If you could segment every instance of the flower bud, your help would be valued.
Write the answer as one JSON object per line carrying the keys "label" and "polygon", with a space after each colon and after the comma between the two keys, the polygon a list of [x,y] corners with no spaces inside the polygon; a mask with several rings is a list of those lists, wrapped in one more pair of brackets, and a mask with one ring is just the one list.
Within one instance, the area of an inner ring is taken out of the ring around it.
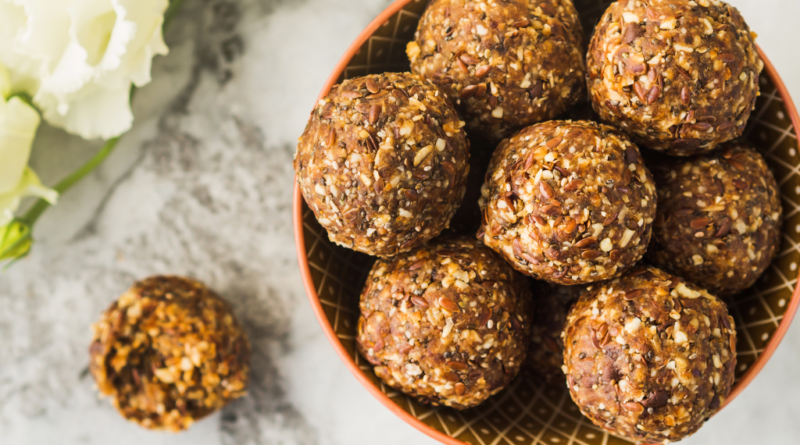
{"label": "flower bud", "polygon": [[21,258],[27,255],[30,250],[32,244],[32,240],[30,236],[31,231],[29,226],[15,219],[9,224],[0,228],[0,262],[8,260],[12,260]]}

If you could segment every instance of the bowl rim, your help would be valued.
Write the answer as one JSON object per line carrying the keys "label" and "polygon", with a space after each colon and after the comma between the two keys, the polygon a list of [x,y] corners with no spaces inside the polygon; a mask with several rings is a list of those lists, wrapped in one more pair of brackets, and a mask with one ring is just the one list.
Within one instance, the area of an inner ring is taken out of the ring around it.
{"label": "bowl rim", "polygon": [[[388,409],[407,423],[428,436],[444,444],[451,445],[468,445],[428,425],[404,410],[377,387],[357,365],[339,339],[333,327],[328,320],[313,282],[307,254],[303,226],[302,204],[303,198],[295,175],[293,191],[293,223],[296,249],[302,280],[313,311],[327,338],[343,362],[360,383],[380,402]],[[782,341],[791,325],[800,304],[800,278],[795,286],[792,298],[781,322],[761,355],[751,366],[731,392],[725,403],[726,406],[739,395],[762,370]],[[316,101],[327,95],[339,79],[351,60],[374,33],[406,5],[416,0],[397,0],[380,14],[362,31],[345,52],[327,79]],[[757,45],[758,52],[765,65],[765,72],[775,85],[778,94],[783,100],[796,133],[800,130],[800,117],[787,88],[775,68],[762,49]]]}

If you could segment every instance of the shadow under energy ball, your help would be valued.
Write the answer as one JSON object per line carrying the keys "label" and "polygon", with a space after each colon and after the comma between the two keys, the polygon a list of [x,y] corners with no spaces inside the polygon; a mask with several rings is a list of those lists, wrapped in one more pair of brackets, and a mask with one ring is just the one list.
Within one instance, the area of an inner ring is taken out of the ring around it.
{"label": "shadow under energy ball", "polygon": [[109,397],[122,416],[148,429],[176,431],[186,430],[196,421],[218,410],[231,401],[245,394],[248,381],[250,346],[246,336],[227,303],[200,283],[185,277],[150,277],[137,283],[108,308],[93,327],[94,335],[90,350],[90,370],[101,394]]}

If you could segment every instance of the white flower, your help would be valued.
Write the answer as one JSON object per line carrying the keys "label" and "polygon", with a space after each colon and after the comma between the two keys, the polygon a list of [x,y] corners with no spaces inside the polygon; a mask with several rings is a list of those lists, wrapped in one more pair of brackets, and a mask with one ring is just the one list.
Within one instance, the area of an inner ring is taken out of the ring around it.
{"label": "white flower", "polygon": [[[38,113],[21,99],[14,97],[7,101],[4,96],[0,96],[0,227],[4,226],[12,220],[22,198],[30,196],[35,196],[44,198],[54,203],[58,195],[53,191],[43,186],[34,172],[27,165],[34,137],[40,121]],[[4,81],[8,79],[0,71],[0,92]]]}
{"label": "white flower", "polygon": [[[16,97],[6,101],[6,92],[0,95],[0,193],[4,193],[16,187],[22,177],[23,171],[28,162],[34,137],[40,121],[38,113],[22,100]],[[2,86],[4,76],[0,65],[0,93],[2,93]]]}
{"label": "white flower", "polygon": [[4,99],[10,96],[11,86],[10,80],[8,72],[4,66],[0,64],[0,98]]}
{"label": "white flower", "polygon": [[57,192],[42,185],[40,180],[33,170],[25,166],[21,180],[17,185],[17,187],[6,193],[0,193],[0,227],[6,225],[12,221],[14,217],[14,213],[19,206],[22,199],[28,197],[35,197],[42,198],[53,204],[55,204],[59,196]]}
{"label": "white flower", "polygon": [[152,59],[157,54],[166,54],[168,50],[162,37],[163,14],[168,5],[168,0],[0,0],[0,58],[0,63],[5,64],[11,73],[11,82],[15,90],[28,92],[49,123],[86,138],[110,138],[121,134],[130,129],[133,120],[129,98],[131,84],[142,86],[149,83]]}

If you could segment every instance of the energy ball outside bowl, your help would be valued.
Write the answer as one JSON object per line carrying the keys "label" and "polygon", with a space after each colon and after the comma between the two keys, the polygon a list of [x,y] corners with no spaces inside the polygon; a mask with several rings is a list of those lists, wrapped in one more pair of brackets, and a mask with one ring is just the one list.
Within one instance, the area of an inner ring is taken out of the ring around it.
{"label": "energy ball outside bowl", "polygon": [[654,226],[653,240],[648,256],[653,264],[678,275],[720,296],[735,294],[753,285],[770,264],[780,247],[782,211],[779,190],[774,177],[763,157],[745,142],[734,141],[723,144],[720,149],[712,153],[674,161],[654,171],[659,196],[658,213]]}
{"label": "energy ball outside bowl", "polygon": [[504,388],[517,374],[525,358],[531,327],[531,295],[528,280],[509,266],[492,251],[475,240],[462,238],[436,241],[390,260],[378,260],[371,271],[361,297],[357,342],[359,351],[374,367],[376,375],[388,385],[428,403],[462,409],[476,406]]}
{"label": "energy ball outside bowl", "polygon": [[90,370],[101,394],[109,397],[122,416],[148,429],[175,431],[185,430],[194,422],[218,410],[231,401],[245,394],[248,379],[250,347],[246,336],[227,303],[201,283],[186,278],[158,276],[138,282],[107,309],[93,328],[93,341],[90,348]]}
{"label": "energy ball outside bowl", "polygon": [[656,215],[657,196],[652,176],[642,161],[638,148],[623,134],[612,127],[587,121],[551,121],[526,128],[499,146],[493,156],[482,192],[483,221],[478,236],[485,244],[499,253],[518,270],[533,277],[564,285],[584,284],[611,279],[623,273],[643,256],[650,240],[652,222]]}
{"label": "energy ball outside bowl", "polygon": [[299,142],[294,164],[300,188],[308,205],[333,242],[370,255],[387,257],[411,250],[433,238],[447,228],[465,193],[469,168],[469,144],[453,105],[435,85],[417,75],[388,73],[352,79],[334,87],[328,96],[319,101]]}
{"label": "energy ball outside bowl", "polygon": [[678,441],[694,433],[724,404],[733,384],[736,359],[736,333],[733,320],[722,301],[694,285],[653,267],[638,266],[622,277],[595,286],[593,290],[582,295],[569,314],[564,336],[566,374],[571,396],[580,409],[593,423],[609,432],[637,443],[661,443]]}
{"label": "energy ball outside bowl", "polygon": [[465,0],[433,0],[420,21],[415,42],[411,42],[407,48],[413,72],[433,80],[456,104],[466,121],[470,132],[497,141],[528,125],[553,118],[567,110],[585,95],[585,71],[581,24],[571,0],[515,0],[482,2]]}
{"label": "energy ball outside bowl", "polygon": [[612,4],[599,21],[589,47],[587,59],[588,87],[594,108],[604,121],[620,128],[645,147],[680,156],[709,152],[719,144],[742,134],[759,93],[759,76],[764,66],[758,55],[753,34],[736,8],[717,0],[667,0],[635,1],[621,0]]}

